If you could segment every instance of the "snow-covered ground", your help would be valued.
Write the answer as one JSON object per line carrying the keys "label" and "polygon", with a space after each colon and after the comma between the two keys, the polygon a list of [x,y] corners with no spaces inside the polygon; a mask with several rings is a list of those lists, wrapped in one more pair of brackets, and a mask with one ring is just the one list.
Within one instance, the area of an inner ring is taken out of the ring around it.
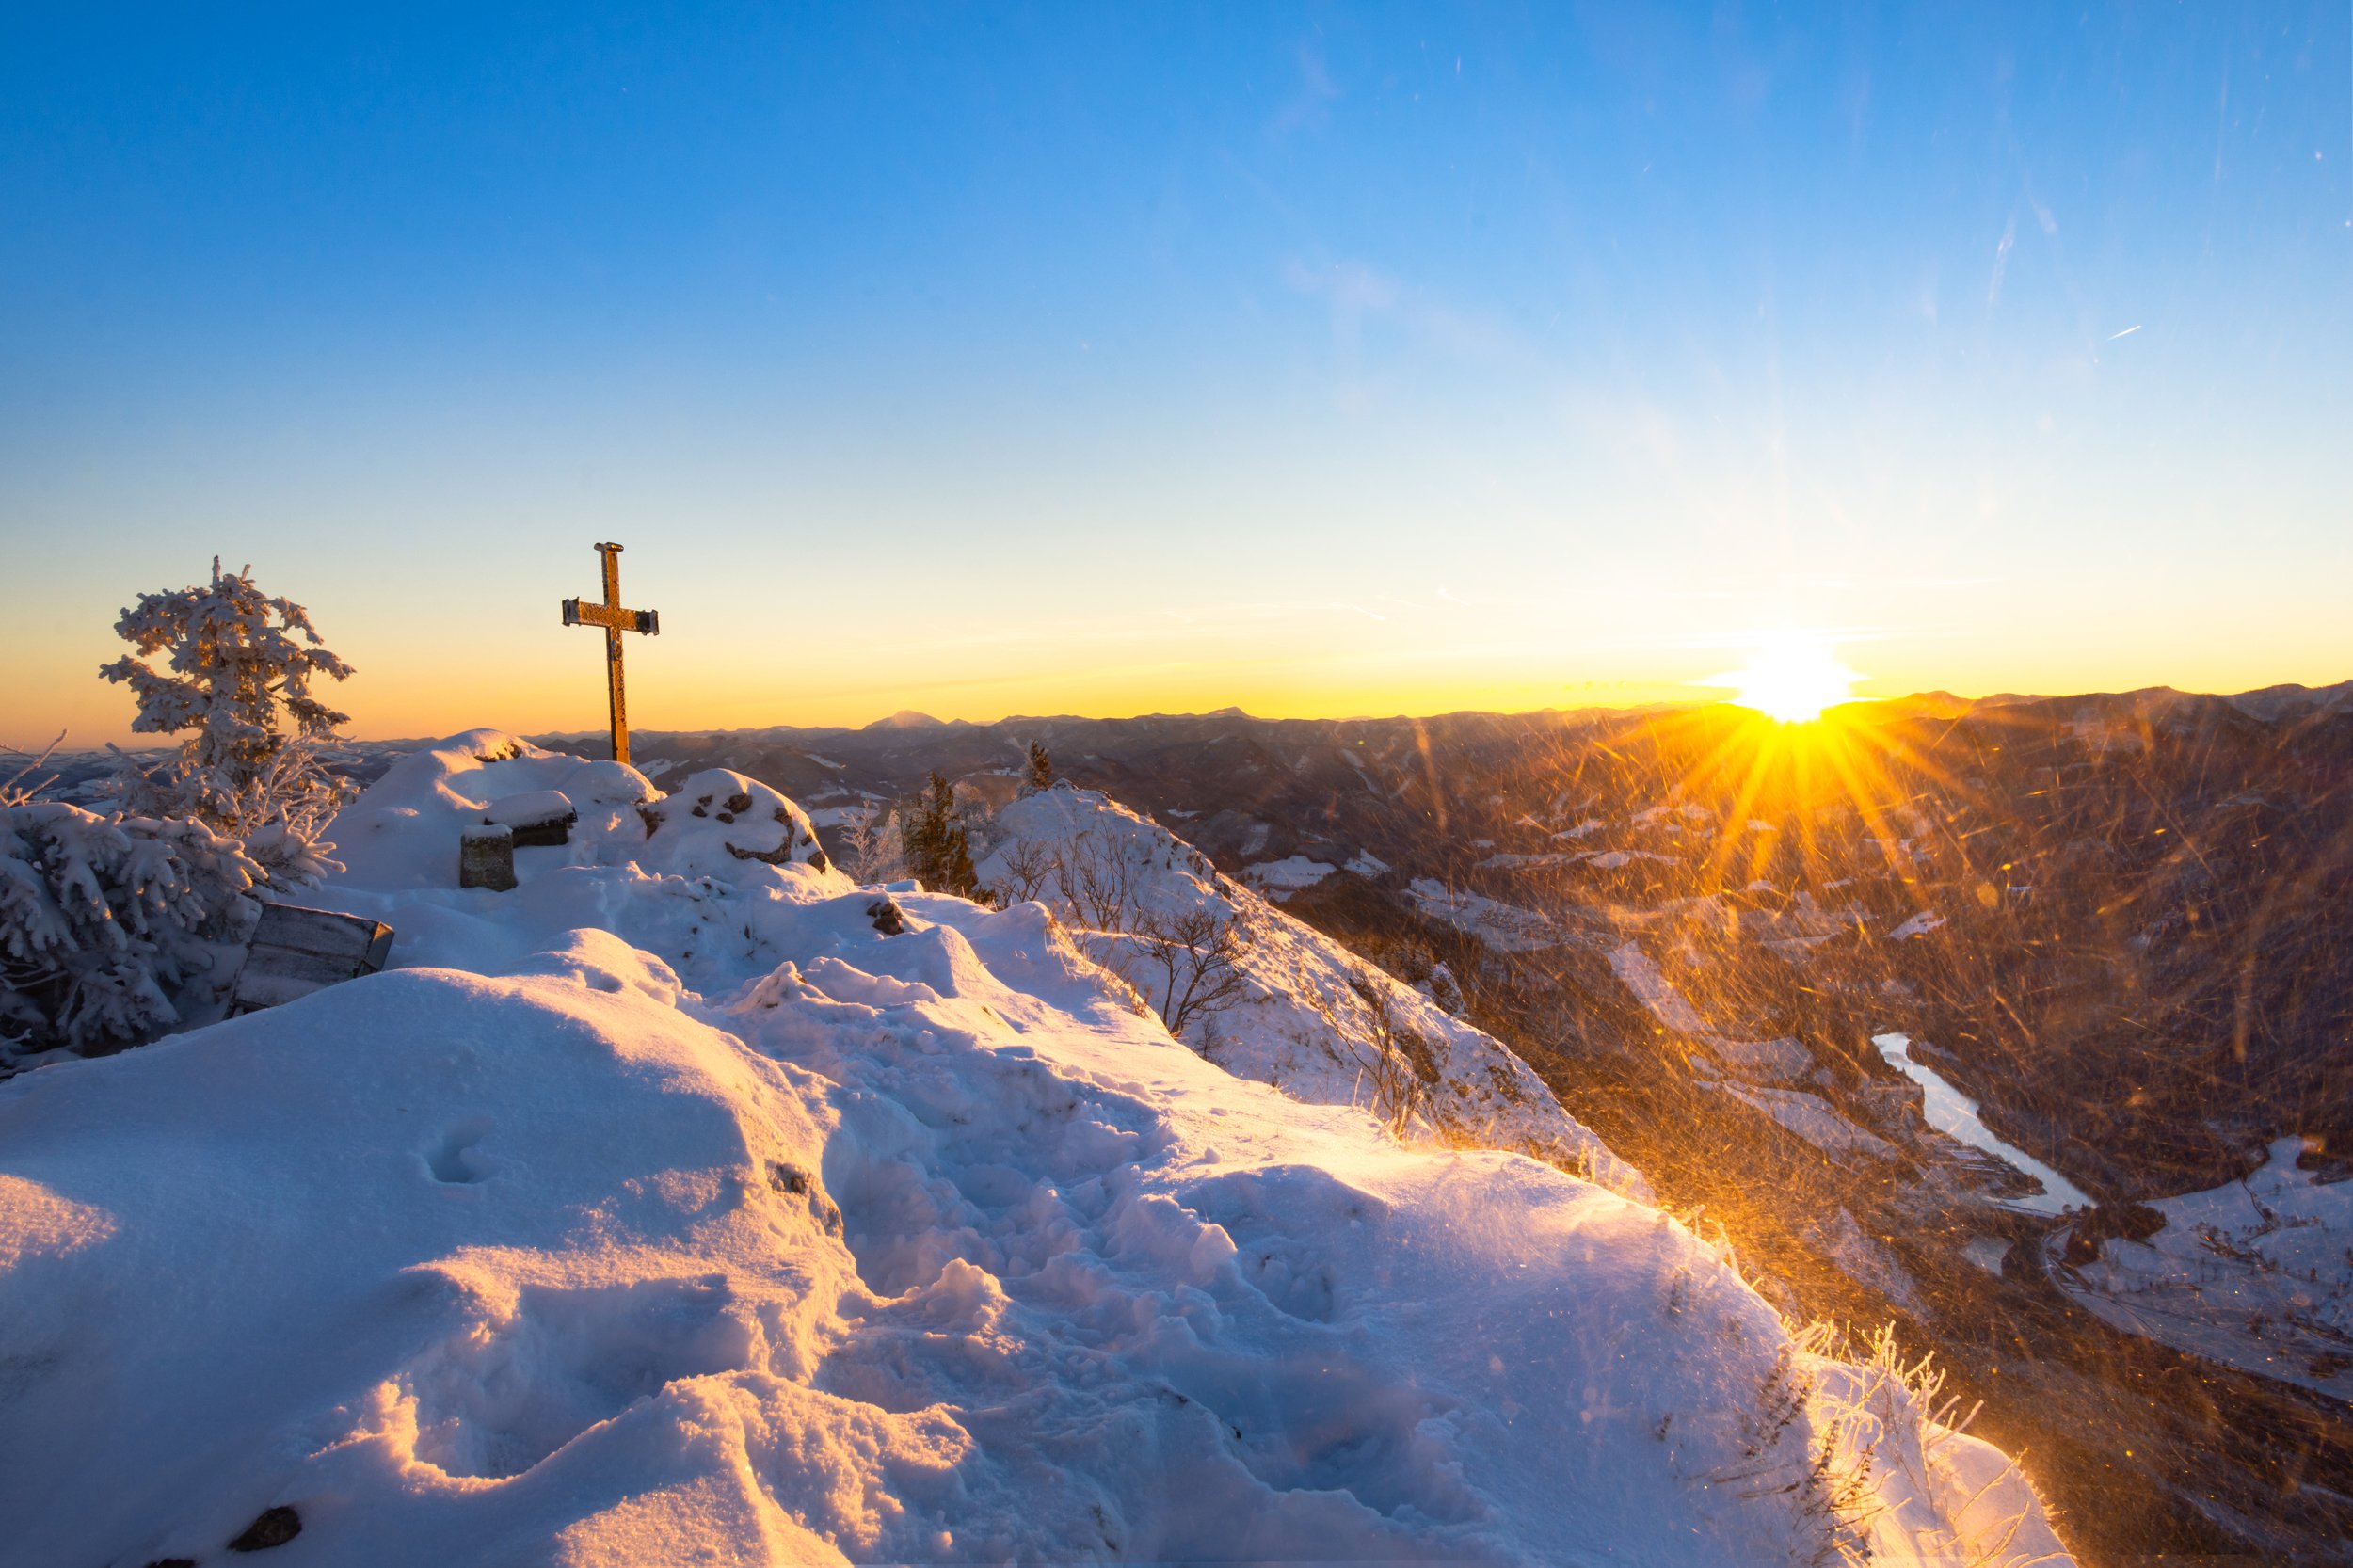
{"label": "snow-covered ground", "polygon": [[2060,1261],[2064,1234],[2048,1242],[2053,1277],[2076,1302],[2116,1325],[2204,1358],[2353,1400],[2353,1181],[2323,1181],[2297,1165],[2303,1140],[2287,1136],[2270,1145],[2265,1165],[2237,1182],[2151,1203],[2166,1224],[2144,1241],[2107,1237],[2096,1260],[2076,1268]]}
{"label": "snow-covered ground", "polygon": [[1243,877],[1253,888],[1278,900],[1303,888],[1316,885],[1333,873],[1336,868],[1329,863],[1317,861],[1304,856],[1294,855],[1280,860],[1258,862],[1244,869]]}
{"label": "snow-covered ground", "polygon": [[[1230,1072],[1173,1038],[1035,903],[994,912],[952,897],[856,888],[812,851],[799,809],[735,775],[698,774],[661,798],[638,776],[473,732],[392,772],[338,823],[349,872],[321,900],[396,923],[395,969],[112,1058],[43,1066],[0,1088],[0,1564],[208,1561],[269,1510],[300,1563],[1376,1560],[1693,1564],[2063,1560],[2029,1489],[1994,1448],[1936,1427],[1889,1366],[1826,1360],[1681,1224],[1624,1194],[1516,1154],[1396,1139],[1346,1104],[1310,1104]],[[582,806],[572,844],[520,852],[514,891],[455,888],[456,828],[499,797],[552,787]]]}
{"label": "snow-covered ground", "polygon": [[1621,984],[1647,1009],[1664,1029],[1704,1039],[1713,1035],[1707,1020],[1674,987],[1638,942],[1630,939],[1622,943],[1609,954],[1612,971]]}
{"label": "snow-covered ground", "polygon": [[1501,853],[1488,856],[1477,863],[1477,870],[1520,872],[1558,870],[1581,863],[1588,857],[1580,853]]}
{"label": "snow-covered ground", "polygon": [[1416,878],[1409,886],[1408,894],[1422,914],[1475,936],[1498,952],[1517,952],[1561,946],[1566,938],[1556,923],[1541,912],[1448,886],[1433,878]]}

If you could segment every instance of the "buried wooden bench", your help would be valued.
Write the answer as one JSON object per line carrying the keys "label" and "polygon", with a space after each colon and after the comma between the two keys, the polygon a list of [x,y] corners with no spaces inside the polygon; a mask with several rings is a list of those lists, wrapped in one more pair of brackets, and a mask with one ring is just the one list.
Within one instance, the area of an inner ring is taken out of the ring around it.
{"label": "buried wooden bench", "polygon": [[560,791],[547,790],[503,797],[484,808],[481,821],[460,829],[459,887],[508,890],[517,885],[513,854],[518,847],[553,847],[568,844],[570,828],[578,822],[578,812],[570,799]]}
{"label": "buried wooden bench", "polygon": [[483,812],[483,823],[510,827],[515,847],[557,846],[568,843],[568,831],[579,820],[573,802],[562,792],[551,789],[506,796],[491,802]]}
{"label": "buried wooden bench", "polygon": [[323,910],[273,904],[264,905],[232,996],[229,1012],[233,1016],[280,1005],[332,984],[381,970],[394,936],[393,929],[381,921]]}

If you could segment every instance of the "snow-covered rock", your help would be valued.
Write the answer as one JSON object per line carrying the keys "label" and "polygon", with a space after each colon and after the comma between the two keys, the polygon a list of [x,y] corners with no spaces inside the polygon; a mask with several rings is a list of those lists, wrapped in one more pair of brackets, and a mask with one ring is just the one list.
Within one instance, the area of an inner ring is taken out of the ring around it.
{"label": "snow-covered rock", "polygon": [[1663,1028],[1698,1038],[1709,1038],[1712,1032],[1705,1017],[1668,981],[1657,964],[1636,941],[1626,940],[1609,954],[1613,973],[1624,986],[1642,1003]]}
{"label": "snow-covered rock", "polygon": [[575,817],[576,813],[570,799],[559,790],[548,789],[507,795],[492,801],[483,812],[483,822],[520,829],[547,826]]}
{"label": "snow-covered rock", "polygon": [[[1002,910],[906,890],[887,936],[869,890],[811,863],[722,856],[732,879],[627,858],[617,823],[595,858],[553,848],[506,894],[439,886],[437,841],[400,864],[398,824],[333,892],[408,920],[394,969],[120,1056],[43,1067],[0,1085],[0,1563],[209,1561],[267,1510],[300,1523],[288,1560],[311,1563],[1383,1559],[1759,1565],[1855,1559],[1905,1564],[2060,1552],[2028,1487],[1992,1447],[1936,1427],[1909,1382],[1793,1336],[1717,1251],[1651,1207],[1519,1154],[1401,1143],[1355,1108],[1312,1104],[1235,1076],[1175,1040],[1035,903]],[[458,745],[432,785],[480,806],[493,767]],[[415,774],[365,819],[399,824]]]}
{"label": "snow-covered rock", "polygon": [[1814,1056],[1798,1039],[1785,1035],[1767,1040],[1733,1040],[1708,1033],[1705,1037],[1705,1048],[1736,1075],[1753,1081],[1769,1083],[1793,1080],[1809,1075],[1817,1068]]}
{"label": "snow-covered rock", "polygon": [[728,877],[735,872],[733,862],[755,860],[772,864],[807,864],[822,872],[828,865],[808,813],[771,787],[724,768],[692,774],[640,813],[648,829],[641,863],[675,875]]}
{"label": "snow-covered rock", "polygon": [[1840,1158],[1860,1154],[1881,1160],[1897,1160],[1900,1153],[1893,1144],[1855,1124],[1821,1097],[1805,1092],[1737,1083],[1703,1083],[1702,1088],[1722,1091],[1766,1115],[1827,1154]]}

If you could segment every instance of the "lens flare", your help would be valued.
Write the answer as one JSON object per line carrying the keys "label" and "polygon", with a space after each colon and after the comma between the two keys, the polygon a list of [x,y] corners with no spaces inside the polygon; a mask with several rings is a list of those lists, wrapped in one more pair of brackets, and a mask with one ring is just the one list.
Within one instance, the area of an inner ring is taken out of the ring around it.
{"label": "lens flare", "polygon": [[1849,700],[1859,675],[1837,661],[1831,638],[1817,632],[1791,632],[1773,634],[1755,645],[1744,667],[1710,678],[1702,683],[1735,688],[1734,701],[1785,723],[1807,723],[1818,718],[1824,710]]}

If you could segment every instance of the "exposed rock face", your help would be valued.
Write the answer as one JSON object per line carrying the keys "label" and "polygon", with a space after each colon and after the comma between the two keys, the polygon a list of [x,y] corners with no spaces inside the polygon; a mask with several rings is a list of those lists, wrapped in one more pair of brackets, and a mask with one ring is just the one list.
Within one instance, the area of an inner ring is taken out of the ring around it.
{"label": "exposed rock face", "polygon": [[296,1509],[282,1505],[268,1509],[259,1515],[246,1530],[228,1544],[228,1550],[243,1553],[256,1552],[286,1544],[300,1535],[302,1525]]}

